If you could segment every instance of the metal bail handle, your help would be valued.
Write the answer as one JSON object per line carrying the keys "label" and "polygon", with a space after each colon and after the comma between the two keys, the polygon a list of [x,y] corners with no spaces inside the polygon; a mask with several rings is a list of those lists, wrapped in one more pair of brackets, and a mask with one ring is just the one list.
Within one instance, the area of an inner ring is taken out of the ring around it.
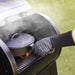
{"label": "metal bail handle", "polygon": [[18,37],[20,34],[18,33],[16,33],[11,36],[11,40],[13,40],[13,39]]}

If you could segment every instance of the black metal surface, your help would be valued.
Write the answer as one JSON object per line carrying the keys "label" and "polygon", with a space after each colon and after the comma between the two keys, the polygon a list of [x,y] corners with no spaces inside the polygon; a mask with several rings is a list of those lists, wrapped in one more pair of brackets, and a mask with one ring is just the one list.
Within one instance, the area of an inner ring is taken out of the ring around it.
{"label": "black metal surface", "polygon": [[16,34],[15,35],[13,38],[8,40],[9,41],[6,41],[7,46],[10,48],[17,49],[26,47],[32,44],[33,42],[34,44],[34,37],[30,35],[25,33],[22,33],[20,34],[16,37],[15,38]]}
{"label": "black metal surface", "polygon": [[[45,57],[40,59],[36,59],[36,61],[31,64],[27,67],[24,69],[23,67],[23,71],[20,73],[18,74],[21,75],[25,75],[23,74],[30,75],[35,75],[43,69],[48,65],[54,62],[54,60],[55,62],[58,57],[60,53],[60,49],[56,49],[54,53],[50,55],[48,55]],[[50,71],[52,71],[52,72],[56,71],[56,69]],[[45,75],[50,75],[48,73]],[[44,74],[45,73],[41,74],[44,75]],[[56,75],[55,72],[54,75]],[[51,68],[52,70],[52,67]],[[51,75],[52,75],[52,74],[51,73]]]}
{"label": "black metal surface", "polygon": [[45,67],[39,72],[35,75],[58,75],[57,70],[56,61],[52,61],[54,62],[50,62],[50,64],[49,64]]}
{"label": "black metal surface", "polygon": [[1,48],[0,46],[0,75],[13,75],[13,72],[9,61],[7,57],[4,53],[2,49]]}
{"label": "black metal surface", "polygon": [[[6,73],[7,75],[11,75],[11,74],[16,75],[17,74],[17,66],[13,56],[6,44],[0,39],[0,72],[1,72],[1,75],[3,74],[4,75]],[[12,73],[10,74],[10,73]],[[9,72],[10,71],[10,72]]]}

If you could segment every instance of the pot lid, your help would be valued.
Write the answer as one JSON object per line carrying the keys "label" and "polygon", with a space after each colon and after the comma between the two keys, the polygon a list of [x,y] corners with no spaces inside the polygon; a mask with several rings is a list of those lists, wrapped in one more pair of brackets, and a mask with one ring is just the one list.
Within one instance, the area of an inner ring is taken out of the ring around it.
{"label": "pot lid", "polygon": [[34,44],[34,37],[31,35],[26,33],[23,33],[19,34],[15,39],[15,34],[13,38],[12,36],[12,39],[7,40],[6,43],[9,48],[20,48],[28,46],[32,44],[33,42]]}

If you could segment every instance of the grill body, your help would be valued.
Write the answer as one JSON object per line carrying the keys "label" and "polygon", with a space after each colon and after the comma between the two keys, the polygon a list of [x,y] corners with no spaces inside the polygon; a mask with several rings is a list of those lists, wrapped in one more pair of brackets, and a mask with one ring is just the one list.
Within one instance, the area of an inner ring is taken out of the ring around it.
{"label": "grill body", "polygon": [[[46,37],[55,35],[59,34],[59,31],[54,22],[47,16],[43,14],[39,13],[34,13],[27,16],[25,16],[19,17],[21,18],[13,22],[11,22],[7,24],[2,27],[0,27],[0,37],[5,43],[6,41],[6,40],[10,39],[10,36],[14,33],[27,33],[32,35],[33,37],[34,35],[35,41],[35,42],[41,39]],[[17,75],[15,74],[22,75],[57,75],[56,60],[60,54],[61,50],[61,48],[57,48],[59,49],[56,49],[54,53],[50,55],[48,55],[45,57],[41,58],[37,58],[37,56],[36,56],[32,53],[31,55],[26,58],[20,59],[22,58],[16,57],[18,58],[14,57],[16,58],[13,57],[13,58],[15,62],[16,66],[14,66],[14,70],[15,69],[17,65],[17,71],[13,71],[12,65],[10,64],[12,61],[10,63],[10,59],[8,58],[7,60],[7,55],[3,55],[2,52],[5,50],[1,49],[0,52],[1,57],[0,59],[1,61],[0,66],[3,62],[6,66],[8,63],[9,68],[6,69],[9,71],[10,71],[8,75],[14,75],[12,74]],[[3,68],[1,69],[5,70],[4,67],[4,66],[2,66]],[[10,52],[12,56],[13,56],[11,52]],[[5,58],[6,60],[4,63]]]}
{"label": "grill body", "polygon": [[12,69],[10,65],[10,63],[7,57],[4,53],[2,49],[0,47],[0,75],[13,75],[13,73]]}

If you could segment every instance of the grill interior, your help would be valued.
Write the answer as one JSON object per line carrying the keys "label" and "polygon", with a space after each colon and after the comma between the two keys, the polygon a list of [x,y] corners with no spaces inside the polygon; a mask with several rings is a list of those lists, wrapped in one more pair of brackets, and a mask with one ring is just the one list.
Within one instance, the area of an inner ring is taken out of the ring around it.
{"label": "grill interior", "polygon": [[1,48],[0,46],[0,75],[13,75],[13,72],[9,61],[7,57]]}

